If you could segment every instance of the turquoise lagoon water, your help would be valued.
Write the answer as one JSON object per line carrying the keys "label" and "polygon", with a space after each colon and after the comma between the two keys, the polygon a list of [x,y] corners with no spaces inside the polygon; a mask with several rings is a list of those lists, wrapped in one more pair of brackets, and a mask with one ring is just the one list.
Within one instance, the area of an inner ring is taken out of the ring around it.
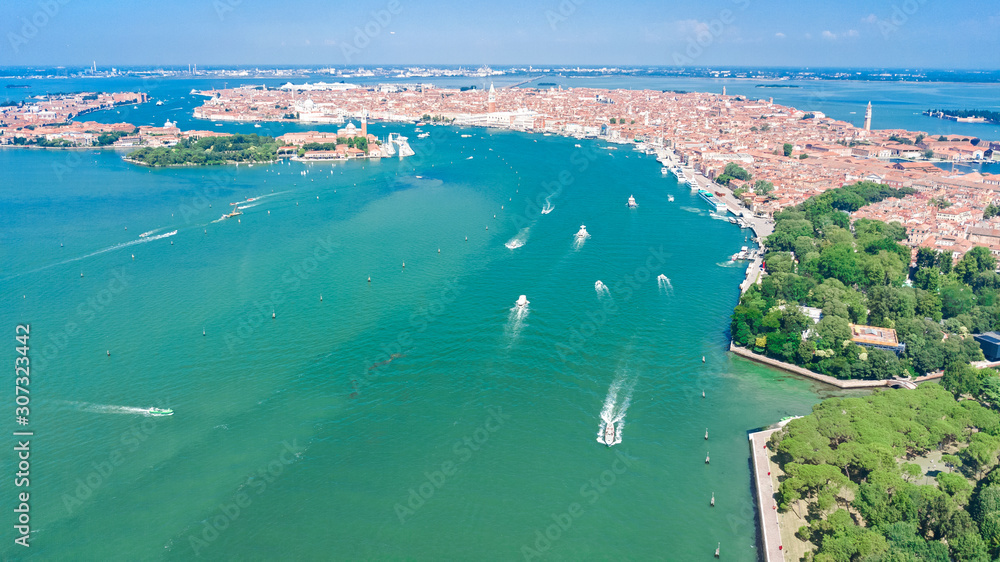
{"label": "turquoise lagoon water", "polygon": [[[410,135],[418,157],[362,163],[153,170],[127,165],[112,151],[0,150],[2,326],[31,323],[32,548],[2,546],[3,558],[123,560],[192,559],[521,559],[535,551],[544,559],[692,559],[710,556],[718,542],[730,560],[756,560],[746,432],[787,415],[804,413],[825,394],[810,384],[731,357],[726,351],[728,321],[745,268],[727,261],[750,234],[713,215],[689,189],[660,174],[656,160],[628,149],[606,150],[605,143],[474,129],[433,128],[430,139],[416,139],[411,126],[389,126]],[[622,442],[610,449],[596,441],[603,414],[622,419]],[[217,220],[233,202],[257,197],[238,219]],[[173,417],[144,417],[137,408],[173,407]],[[510,311],[521,293],[531,301],[525,317]],[[582,222],[592,235],[578,248],[573,239]],[[13,455],[3,456],[3,471],[13,473]],[[599,279],[610,289],[602,298],[594,288]],[[546,195],[555,210],[539,214]],[[637,197],[639,209],[626,208],[628,195]]]}

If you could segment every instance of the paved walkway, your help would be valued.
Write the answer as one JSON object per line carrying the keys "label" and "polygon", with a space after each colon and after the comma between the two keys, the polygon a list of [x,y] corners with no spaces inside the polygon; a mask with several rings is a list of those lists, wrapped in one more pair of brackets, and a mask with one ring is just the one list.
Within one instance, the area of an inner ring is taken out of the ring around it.
{"label": "paved walkway", "polygon": [[774,481],[770,475],[768,458],[771,451],[764,447],[771,435],[781,428],[761,431],[749,434],[754,480],[758,510],[758,521],[761,532],[763,561],[768,562],[783,562],[784,558],[781,542],[781,536],[776,507]]}
{"label": "paved walkway", "polygon": [[[745,348],[730,343],[730,351],[745,358],[795,374],[803,376],[843,389],[869,388],[902,386],[908,388],[915,388],[915,385],[906,381],[890,379],[884,380],[839,379],[811,371],[807,369],[752,352]],[[918,383],[940,377],[938,375],[929,375],[912,381]]]}

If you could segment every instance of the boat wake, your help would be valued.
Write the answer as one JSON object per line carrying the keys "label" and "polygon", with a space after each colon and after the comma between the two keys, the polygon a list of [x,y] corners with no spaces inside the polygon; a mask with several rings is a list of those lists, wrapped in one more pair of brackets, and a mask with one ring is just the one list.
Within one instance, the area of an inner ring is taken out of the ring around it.
{"label": "boat wake", "polygon": [[658,287],[661,293],[669,295],[673,293],[673,288],[671,282],[669,278],[663,274],[659,274],[657,278]]}
{"label": "boat wake", "polygon": [[505,328],[505,333],[509,335],[512,339],[518,336],[530,312],[529,306],[526,300],[524,305],[516,304],[510,309],[507,322]]}
{"label": "boat wake", "polygon": [[541,210],[541,214],[545,215],[551,213],[554,209],[554,207],[550,201],[551,195],[545,198],[545,204]]}
{"label": "boat wake", "polygon": [[[625,417],[629,406],[636,380],[635,376],[630,378],[628,370],[619,371],[609,389],[600,416],[599,430],[597,436],[597,442],[610,446],[621,443]],[[605,441],[606,429],[609,424],[614,425],[614,440],[609,443]]]}
{"label": "boat wake", "polygon": [[705,211],[702,209],[691,207],[685,206],[681,206],[683,207],[679,207],[684,211],[689,212],[701,215],[705,215]]}
{"label": "boat wake", "polygon": [[524,246],[528,238],[530,230],[530,226],[522,228],[512,239],[505,243],[506,247],[511,250]]}
{"label": "boat wake", "polygon": [[61,403],[71,407],[77,411],[100,414],[113,414],[136,415],[151,416],[149,407],[144,408],[118,405],[109,405],[95,404],[77,401],[57,401],[57,403]]}
{"label": "boat wake", "polygon": [[81,256],[65,260],[33,270],[14,275],[4,279],[11,279],[11,278],[38,272],[53,267],[86,259],[94,256],[140,244],[146,243],[170,237],[176,235],[178,230],[169,232],[153,236],[145,236],[129,242],[122,243]]}

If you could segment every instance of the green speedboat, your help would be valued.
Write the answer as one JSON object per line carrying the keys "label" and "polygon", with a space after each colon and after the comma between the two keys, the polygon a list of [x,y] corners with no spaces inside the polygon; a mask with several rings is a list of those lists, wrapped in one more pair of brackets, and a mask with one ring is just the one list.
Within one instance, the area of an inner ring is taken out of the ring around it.
{"label": "green speedboat", "polygon": [[158,416],[168,416],[173,414],[173,410],[168,408],[169,409],[162,409],[153,407],[148,409],[149,415]]}

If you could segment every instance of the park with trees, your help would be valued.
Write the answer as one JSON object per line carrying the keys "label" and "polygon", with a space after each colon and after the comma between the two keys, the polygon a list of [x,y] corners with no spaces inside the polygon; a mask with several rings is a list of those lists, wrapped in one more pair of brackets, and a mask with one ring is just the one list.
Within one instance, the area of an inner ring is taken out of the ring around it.
{"label": "park with trees", "polygon": [[[775,214],[775,230],[766,240],[764,262],[767,274],[758,285],[751,286],[742,296],[732,315],[731,336],[734,343],[774,358],[841,379],[885,379],[900,376],[923,375],[984,358],[972,334],[1000,328],[1000,276],[994,272],[996,261],[985,247],[972,248],[954,265],[951,256],[924,247],[918,251],[915,269],[910,270],[910,249],[900,243],[907,235],[901,224],[862,219],[851,222],[849,213],[886,197],[901,197],[910,191],[864,182],[828,191]],[[899,355],[887,350],[859,346],[852,341],[849,323],[892,328],[906,348]],[[821,319],[815,324],[803,312],[800,305],[822,309]]]}
{"label": "park with trees", "polygon": [[178,141],[176,145],[169,147],[146,147],[135,150],[127,155],[126,160],[135,163],[154,167],[192,165],[218,165],[241,162],[267,162],[276,160],[279,143],[273,137],[254,134],[233,134],[235,135],[204,137],[199,139],[185,138]]}
{"label": "park with trees", "polygon": [[775,497],[779,511],[806,521],[794,534],[812,548],[802,560],[820,561],[952,561],[987,562],[1000,556],[1000,470],[997,466],[997,452],[1000,448],[1000,417],[995,402],[959,399],[942,385],[926,384],[914,390],[884,390],[864,397],[830,398],[815,406],[810,415],[789,422],[782,431],[773,434],[768,445],[782,472]]}

